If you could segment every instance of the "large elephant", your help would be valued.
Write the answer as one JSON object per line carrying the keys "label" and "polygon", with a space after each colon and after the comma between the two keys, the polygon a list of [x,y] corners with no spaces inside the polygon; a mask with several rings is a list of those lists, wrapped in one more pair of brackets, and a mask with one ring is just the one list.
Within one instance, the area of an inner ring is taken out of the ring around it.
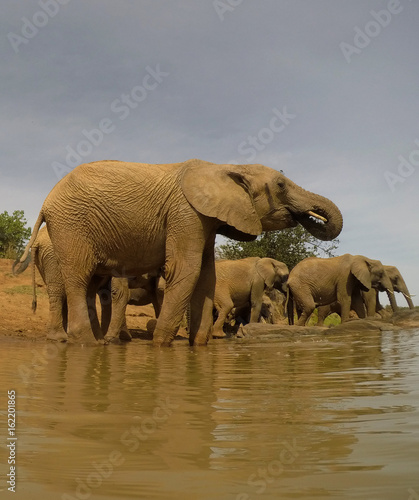
{"label": "large elephant", "polygon": [[290,294],[288,305],[288,315],[290,324],[293,324],[294,317],[293,302],[295,301],[298,317],[298,325],[305,325],[312,313],[316,307],[331,304],[337,301],[340,305],[342,322],[348,321],[351,308],[355,310],[359,317],[365,317],[364,306],[360,291],[367,291],[372,288],[381,291],[389,291],[392,295],[393,289],[391,282],[380,261],[370,259],[361,255],[345,254],[339,257],[325,258],[309,257],[300,262],[291,270],[288,283]]}
{"label": "large elephant", "polygon": [[216,276],[216,281],[214,301],[214,306],[218,313],[218,317],[214,324],[213,337],[224,337],[223,325],[229,313],[235,308],[239,309],[247,306],[251,307],[250,322],[258,322],[261,311],[263,295],[266,288],[269,289],[276,288],[286,293],[286,287],[289,271],[285,264],[274,259],[268,258],[250,257],[237,260],[221,260],[215,262]]}
{"label": "large elephant", "polygon": [[[394,290],[392,291],[402,293],[406,301],[409,308],[413,310],[414,306],[408,288],[399,270],[394,266],[384,265],[384,268],[391,281]],[[368,292],[364,293],[364,301],[368,315],[372,315],[376,312],[380,313],[383,309],[383,307],[379,301],[378,291],[374,292]],[[395,295],[387,292],[388,298],[393,311],[397,311],[397,304],[394,296]]]}
{"label": "large elephant", "polygon": [[335,204],[325,197],[306,191],[277,171],[261,165],[218,165],[199,160],[190,160],[182,163],[156,165],[110,161],[95,162],[78,166],[57,183],[44,202],[29,242],[21,259],[25,260],[30,248],[34,243],[41,224],[46,221],[50,237],[59,262],[66,289],[68,308],[68,331],[71,338],[84,343],[91,343],[93,338],[86,300],[86,292],[93,275],[126,277],[141,275],[165,266],[166,290],[153,339],[155,345],[170,345],[177,331],[186,308],[191,303],[190,343],[197,345],[207,343],[211,330],[215,275],[214,242],[217,233],[243,240],[252,240],[263,231],[278,230],[302,224],[311,234],[320,239],[329,240],[338,236],[342,227],[342,216]]}
{"label": "large elephant", "polygon": [[[398,292],[403,294],[410,309],[413,309],[414,307],[408,288],[399,270],[394,266],[383,265],[384,269],[392,284],[394,292]],[[384,315],[384,308],[379,301],[379,290],[372,288],[368,291],[362,291],[361,294],[367,316],[372,317],[377,314]],[[322,325],[326,317],[333,312],[340,314],[340,307],[338,303],[334,303],[327,306],[320,306],[318,312],[318,325]],[[387,290],[387,294],[391,308],[394,313],[397,309],[397,303],[394,295],[391,291]]]}

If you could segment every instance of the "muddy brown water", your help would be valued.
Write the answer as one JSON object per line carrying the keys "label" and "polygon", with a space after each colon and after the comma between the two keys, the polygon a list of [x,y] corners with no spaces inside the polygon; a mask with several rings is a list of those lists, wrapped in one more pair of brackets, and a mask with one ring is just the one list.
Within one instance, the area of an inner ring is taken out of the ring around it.
{"label": "muddy brown water", "polygon": [[[12,499],[101,499],[193,500],[318,499],[418,500],[419,494],[419,329],[368,333],[308,335],[290,340],[273,336],[215,341],[204,348],[191,349],[185,341],[176,341],[171,349],[155,349],[148,340],[135,340],[126,346],[88,347],[2,339],[0,343],[1,409],[1,496]],[[17,414],[15,436],[8,440],[7,391],[15,391]],[[16,461],[16,494],[7,490],[6,475],[10,470],[10,453]],[[15,441],[16,450],[5,446]]]}

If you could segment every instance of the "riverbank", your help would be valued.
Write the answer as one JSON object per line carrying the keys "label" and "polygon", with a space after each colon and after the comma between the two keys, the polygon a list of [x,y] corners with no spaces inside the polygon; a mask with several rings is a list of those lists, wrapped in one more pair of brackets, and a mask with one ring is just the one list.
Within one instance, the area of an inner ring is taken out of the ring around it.
{"label": "riverbank", "polygon": [[[0,259],[0,336],[7,337],[18,337],[36,340],[45,339],[47,331],[49,304],[46,288],[40,275],[36,269],[37,311],[32,313],[32,298],[33,294],[31,265],[22,275],[14,276],[12,272],[13,259]],[[127,306],[127,322],[128,328],[138,335],[147,332],[146,326],[148,321],[155,317],[152,305],[145,306]]]}

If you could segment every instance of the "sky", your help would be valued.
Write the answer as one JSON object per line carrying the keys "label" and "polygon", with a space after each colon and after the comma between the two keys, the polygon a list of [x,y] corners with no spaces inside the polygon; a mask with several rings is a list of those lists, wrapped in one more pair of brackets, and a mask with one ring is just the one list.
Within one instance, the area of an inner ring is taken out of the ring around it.
{"label": "sky", "polygon": [[[413,0],[198,0],[46,0],[28,1],[2,0],[0,86],[1,90],[0,211],[23,210],[31,228],[46,196],[62,176],[81,163],[107,159],[156,163],[170,163],[196,158],[216,163],[260,163],[278,170],[303,187],[332,199],[342,211],[344,222],[338,253],[361,254],[399,268],[419,306],[418,223],[419,149],[419,4]],[[398,304],[405,306],[404,298],[397,296]]]}

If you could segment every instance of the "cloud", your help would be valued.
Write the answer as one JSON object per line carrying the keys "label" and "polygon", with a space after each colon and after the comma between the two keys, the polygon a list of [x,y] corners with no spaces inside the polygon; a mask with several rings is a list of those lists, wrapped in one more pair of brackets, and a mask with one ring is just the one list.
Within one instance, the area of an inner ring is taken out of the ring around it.
{"label": "cloud", "polygon": [[[69,148],[76,149],[91,130],[100,128],[101,120],[110,119],[114,127],[81,160],[116,159],[147,162],[173,162],[195,157],[221,163],[234,160],[249,161],[240,151],[240,145],[254,135],[260,142],[253,161],[284,170],[287,176],[304,187],[332,198],[343,211],[345,224],[341,239],[341,252],[369,253],[402,267],[406,262],[413,283],[419,282],[419,272],[414,265],[418,244],[416,187],[419,181],[419,166],[392,191],[384,175],[386,171],[398,173],[399,155],[409,156],[419,135],[417,127],[419,70],[417,60],[419,10],[413,2],[399,0],[402,9],[348,64],[340,47],[341,42],[353,43],[357,27],[362,30],[386,6],[380,0],[341,2],[327,0],[242,2],[219,18],[212,2],[185,0],[174,3],[153,2],[69,1],[16,52],[7,38],[8,33],[22,34],[23,18],[33,21],[41,3],[27,4],[6,0],[2,6],[2,31],[5,35],[1,50],[2,114],[0,118],[3,133],[0,151],[3,210],[24,209],[29,220],[35,220],[43,200],[58,178],[51,164],[65,161]],[[142,85],[149,66],[169,74],[122,119],[111,105]],[[274,109],[285,109],[295,116],[280,134],[268,132]]]}

